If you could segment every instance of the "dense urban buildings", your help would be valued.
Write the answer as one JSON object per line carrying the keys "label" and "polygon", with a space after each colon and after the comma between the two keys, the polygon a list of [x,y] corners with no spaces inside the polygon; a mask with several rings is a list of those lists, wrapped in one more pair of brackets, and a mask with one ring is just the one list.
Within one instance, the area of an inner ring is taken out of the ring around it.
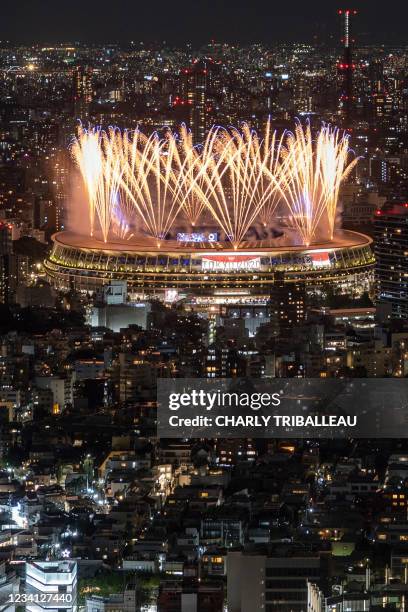
{"label": "dense urban buildings", "polygon": [[[406,379],[408,370],[408,45],[370,39],[364,10],[337,7],[337,32],[299,38],[299,42],[236,44],[212,40],[204,45],[127,41],[99,43],[72,42],[20,44],[0,41],[0,610],[64,610],[96,612],[372,612],[408,609],[408,445],[402,427],[400,439],[362,439],[156,438],[158,378],[334,379]],[[103,191],[92,190],[93,169],[79,164],[78,143],[96,143],[94,153],[105,169]],[[336,155],[346,141],[341,178],[333,176],[328,150]],[[162,168],[169,172],[163,197]]]}

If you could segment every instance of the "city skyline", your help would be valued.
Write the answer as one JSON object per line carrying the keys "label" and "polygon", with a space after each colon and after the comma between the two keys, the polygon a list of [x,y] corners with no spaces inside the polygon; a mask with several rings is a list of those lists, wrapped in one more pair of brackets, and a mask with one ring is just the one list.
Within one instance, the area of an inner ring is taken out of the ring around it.
{"label": "city skyline", "polygon": [[407,611],[408,584],[408,377],[408,50],[404,32],[408,8],[394,1],[381,12],[366,3],[226,2],[132,4],[128,1],[34,2],[7,3],[0,26],[0,454],[0,610],[65,610],[71,612],[282,612]]}

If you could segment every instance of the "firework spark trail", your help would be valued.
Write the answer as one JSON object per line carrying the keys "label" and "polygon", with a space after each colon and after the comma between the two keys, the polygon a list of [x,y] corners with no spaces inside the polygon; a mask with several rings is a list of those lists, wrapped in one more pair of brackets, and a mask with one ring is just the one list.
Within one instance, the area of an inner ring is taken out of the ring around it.
{"label": "firework spark trail", "polygon": [[84,130],[81,126],[78,138],[74,140],[71,150],[74,158],[80,170],[87,190],[88,198],[88,206],[91,236],[93,235],[95,222],[96,204],[100,183],[103,178],[103,161],[101,143],[101,132],[99,129],[89,130]]}
{"label": "firework spark trail", "polygon": [[186,167],[189,161],[180,154],[179,144],[174,134],[168,131],[163,139],[156,132],[147,138],[139,132],[135,132],[131,138],[128,133],[124,139],[123,154],[123,162],[124,168],[122,185],[128,208],[133,209],[137,212],[147,230],[160,241],[165,237],[173,225],[176,218],[190,195],[190,186],[191,178],[186,171]]}
{"label": "firework spark trail", "polygon": [[354,160],[348,164],[349,144],[348,138],[329,126],[323,126],[314,143],[309,123],[305,128],[298,124],[294,134],[288,134],[282,153],[283,157],[278,183],[280,192],[288,208],[291,219],[304,245],[310,245],[316,236],[319,227],[322,222],[328,223],[330,239],[333,239],[340,186],[342,182],[354,168],[358,160]]}
{"label": "firework spark trail", "polygon": [[112,128],[109,133],[103,132],[103,165],[104,171],[103,176],[103,180],[99,181],[98,197],[96,201],[98,217],[104,241],[107,242],[110,228],[115,214],[115,209],[120,207],[120,189],[123,169],[118,151],[118,147],[120,147],[120,132]]}
{"label": "firework spark trail", "polygon": [[87,189],[88,197],[91,234],[94,235],[95,221],[97,217],[105,243],[108,239],[109,231],[115,215],[115,209],[119,206],[121,181],[123,170],[119,153],[120,149],[120,133],[112,127],[107,133],[99,128],[86,130],[81,127],[79,137],[72,143],[72,153],[80,170]]}
{"label": "firework spark trail", "polygon": [[265,160],[265,172],[267,182],[273,184],[275,188],[271,188],[265,203],[260,212],[260,217],[261,221],[265,227],[271,223],[279,203],[282,199],[281,191],[279,187],[280,181],[280,175],[282,167],[281,161],[283,154],[284,141],[286,136],[285,131],[279,139],[276,132],[271,130],[271,122],[268,120],[262,146],[263,150],[262,155]]}
{"label": "firework spark trail", "polygon": [[202,168],[202,157],[198,148],[193,145],[192,134],[183,124],[180,130],[180,144],[181,154],[177,158],[177,180],[174,192],[175,199],[181,199],[182,208],[187,218],[193,227],[197,224],[205,208],[205,197],[203,194],[203,188],[205,181],[204,174]]}
{"label": "firework spark trail", "polygon": [[[306,246],[310,242],[320,218],[324,201],[319,186],[319,163],[315,163],[311,131],[309,125],[304,129],[299,124],[294,133],[287,134],[283,155],[279,184],[284,200],[288,207],[291,220]],[[321,155],[317,150],[316,159]]]}
{"label": "firework spark trail", "polygon": [[245,123],[240,130],[213,127],[200,149],[194,146],[190,132],[182,126],[179,136],[168,130],[162,138],[155,132],[148,138],[138,130],[131,132],[110,128],[107,132],[97,128],[86,130],[82,129],[72,146],[72,152],[87,188],[91,236],[94,232],[97,220],[105,243],[111,230],[122,238],[129,237],[132,226],[137,224],[157,239],[159,246],[182,211],[194,226],[206,210],[236,249],[243,241],[250,227],[259,219],[266,225],[271,222],[278,206],[283,205],[302,243],[309,245],[315,240],[322,224],[327,227],[331,240],[334,233],[340,185],[357,163],[357,158],[348,164],[349,138],[329,126],[323,126],[314,141],[310,125],[303,127],[298,123],[294,133],[285,133],[278,138],[268,122],[262,141]]}
{"label": "firework spark trail", "polygon": [[338,205],[340,187],[343,182],[349,175],[358,163],[358,158],[354,158],[348,165],[347,163],[349,152],[349,138],[343,135],[341,136],[339,130],[324,126],[321,131],[319,136],[322,140],[324,144],[325,154],[322,158],[322,170],[323,183],[325,187],[326,207],[328,218],[330,234],[330,239],[333,239]]}
{"label": "firework spark trail", "polygon": [[263,148],[256,133],[250,129],[248,125],[244,124],[241,131],[235,129],[227,130],[220,128],[214,128],[209,134],[204,146],[203,155],[203,172],[206,177],[205,188],[200,190],[204,194],[206,207],[210,210],[212,216],[219,224],[235,248],[239,246],[248,230],[260,214],[266,204],[274,200],[274,195],[277,190],[276,180],[272,179],[268,169],[274,165],[276,151],[275,146],[275,136],[272,140],[274,146],[268,146],[271,142],[268,135],[268,144]]}

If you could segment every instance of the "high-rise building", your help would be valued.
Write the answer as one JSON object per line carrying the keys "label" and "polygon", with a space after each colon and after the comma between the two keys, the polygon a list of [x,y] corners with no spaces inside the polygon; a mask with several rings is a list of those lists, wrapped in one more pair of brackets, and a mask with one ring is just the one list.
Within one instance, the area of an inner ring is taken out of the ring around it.
{"label": "high-rise building", "polygon": [[54,188],[55,226],[58,232],[59,231],[64,228],[64,213],[67,194],[67,187],[71,168],[70,165],[71,160],[65,153],[58,154],[53,160]]}
{"label": "high-rise building", "polygon": [[303,74],[296,76],[294,81],[293,90],[293,104],[295,113],[311,113],[313,109],[312,91],[311,89],[310,78]]}
{"label": "high-rise building", "polygon": [[92,70],[89,66],[79,65],[74,68],[73,75],[73,89],[74,111],[74,115],[80,118],[88,114],[89,105],[92,100],[92,96],[93,92],[92,87]]}
{"label": "high-rise building", "polygon": [[5,304],[11,301],[14,294],[15,286],[15,273],[15,260],[12,255],[13,251],[12,246],[12,227],[9,223],[0,222],[0,303]]}
{"label": "high-rise building", "polygon": [[12,226],[7,223],[0,222],[0,255],[7,255],[12,253]]}
{"label": "high-rise building", "polygon": [[376,212],[374,221],[375,235],[376,275],[377,297],[380,302],[389,302],[392,306],[392,314],[397,318],[408,319],[408,203],[389,203]]}
{"label": "high-rise building", "polygon": [[340,94],[340,99],[342,104],[343,114],[346,121],[351,119],[354,104],[353,79],[353,75],[355,70],[355,66],[353,58],[353,36],[352,25],[353,19],[357,14],[357,10],[347,8],[337,11],[342,19],[342,32],[343,58],[339,64],[339,69],[342,76],[342,86]]}
{"label": "high-rise building", "polygon": [[373,107],[375,119],[382,122],[383,124],[390,121],[397,110],[394,100],[393,96],[387,93],[382,92],[374,94],[373,99]]}
{"label": "high-rise building", "polygon": [[208,105],[208,93],[210,85],[211,62],[207,60],[203,59],[194,62],[190,69],[185,69],[182,74],[184,83],[182,85],[187,103],[190,109],[190,126],[194,142],[199,143],[203,141],[209,128]]}
{"label": "high-rise building", "polygon": [[276,330],[280,337],[285,337],[291,334],[293,327],[304,321],[306,309],[305,304],[306,293],[304,283],[290,283],[286,282],[283,273],[276,273],[274,282],[271,293],[270,306],[270,316],[272,324],[276,324]]}
{"label": "high-rise building", "polygon": [[369,67],[369,72],[370,84],[373,95],[374,94],[383,92],[384,82],[384,64],[382,60],[378,59],[375,59],[370,62]]}
{"label": "high-rise building", "polygon": [[77,612],[77,565],[76,561],[67,560],[61,561],[38,561],[30,563],[26,563],[26,594],[33,597],[28,597],[26,608],[28,612],[39,612],[42,610],[47,610],[47,612],[58,612],[62,611]]}

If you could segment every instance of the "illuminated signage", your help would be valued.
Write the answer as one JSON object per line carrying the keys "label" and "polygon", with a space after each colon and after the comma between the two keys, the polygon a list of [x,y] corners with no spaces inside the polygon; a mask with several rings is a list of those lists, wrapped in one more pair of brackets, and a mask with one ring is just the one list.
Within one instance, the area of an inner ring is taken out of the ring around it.
{"label": "illuminated signage", "polygon": [[177,241],[180,242],[218,242],[218,234],[215,232],[211,232],[209,233],[177,233]]}
{"label": "illuminated signage", "polygon": [[311,260],[314,267],[330,267],[331,264],[328,252],[320,252],[316,253],[310,253],[309,256]]}
{"label": "illuminated signage", "polygon": [[207,255],[202,258],[202,270],[221,271],[248,270],[255,270],[260,268],[260,257],[252,255]]}

